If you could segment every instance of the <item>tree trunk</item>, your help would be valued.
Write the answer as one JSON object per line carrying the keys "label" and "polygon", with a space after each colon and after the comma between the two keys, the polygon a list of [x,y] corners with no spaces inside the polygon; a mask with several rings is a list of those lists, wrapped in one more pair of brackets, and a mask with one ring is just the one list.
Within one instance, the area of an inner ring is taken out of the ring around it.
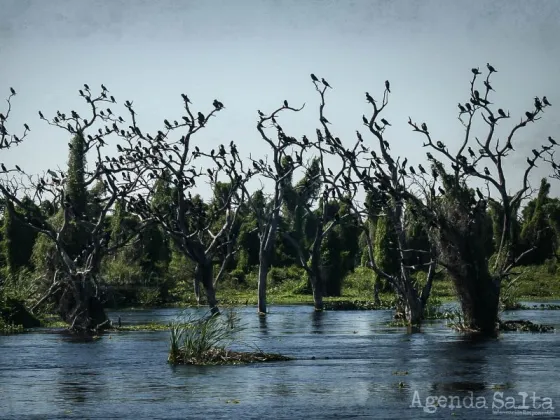
{"label": "tree trunk", "polygon": [[319,272],[315,274],[311,274],[310,279],[313,294],[314,306],[315,311],[321,311],[324,309],[323,298],[323,287],[322,283],[323,283]]}
{"label": "tree trunk", "polygon": [[381,304],[379,296],[381,285],[381,281],[378,275],[376,278],[374,282],[374,303],[376,306],[380,306]]}
{"label": "tree trunk", "polygon": [[258,286],[258,312],[262,314],[266,314],[267,308],[266,300],[267,278],[270,266],[267,256],[262,253],[259,256],[259,263]]}
{"label": "tree trunk", "polygon": [[419,325],[421,324],[423,319],[424,313],[424,305],[421,299],[417,295],[416,291],[409,291],[404,298],[404,312],[405,318],[407,322],[410,326]]}
{"label": "tree trunk", "polygon": [[215,291],[213,283],[213,268],[211,260],[209,259],[200,264],[200,268],[201,272],[200,279],[205,290],[208,305],[213,315],[219,313],[218,303],[215,295]]}
{"label": "tree trunk", "polygon": [[71,276],[68,282],[62,286],[62,292],[58,301],[58,311],[63,320],[69,324],[72,331],[80,333],[90,334],[109,327],[109,320],[107,317],[102,304],[97,294],[97,290],[93,279],[80,276]]}
{"label": "tree trunk", "polygon": [[202,272],[200,264],[196,264],[196,267],[194,273],[193,285],[194,289],[194,293],[195,299],[198,305],[202,304],[201,303],[200,286],[202,276]]}

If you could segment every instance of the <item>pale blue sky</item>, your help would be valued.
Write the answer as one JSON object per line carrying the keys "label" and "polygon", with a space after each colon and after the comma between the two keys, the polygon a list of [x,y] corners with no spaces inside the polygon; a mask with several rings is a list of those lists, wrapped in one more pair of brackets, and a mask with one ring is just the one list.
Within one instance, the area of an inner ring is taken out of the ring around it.
{"label": "pale blue sky", "polygon": [[[550,0],[453,1],[449,0],[371,1],[240,1],[0,0],[0,96],[5,98],[11,85],[17,90],[10,128],[28,122],[32,129],[28,141],[0,158],[6,165],[18,164],[33,173],[66,163],[68,134],[39,120],[37,110],[53,117],[57,109],[64,111],[85,109],[76,91],[86,83],[96,88],[103,82],[119,101],[133,100],[144,132],[160,129],[164,118],[177,119],[182,115],[180,93],[187,93],[196,105],[207,111],[216,97],[227,106],[197,140],[204,147],[236,140],[242,155],[261,155],[267,152],[255,129],[257,110],[271,111],[286,99],[292,104],[308,103],[303,113],[283,119],[285,131],[297,137],[316,133],[318,97],[308,76],[311,72],[327,79],[334,88],[329,94],[326,114],[335,132],[346,143],[354,142],[356,128],[365,133],[360,116],[369,109],[364,92],[380,97],[385,79],[390,79],[393,93],[386,117],[394,126],[386,133],[395,154],[406,155],[413,164],[425,161],[419,134],[412,134],[407,123],[408,116],[427,123],[433,135],[451,146],[458,144],[463,129],[457,119],[457,101],[468,101],[470,68],[491,62],[499,72],[494,76],[495,102],[518,117],[531,108],[534,95],[546,95],[553,104],[541,122],[524,130],[515,143],[518,153],[508,169],[514,180],[536,140],[545,140],[548,135],[560,139],[560,1]],[[500,123],[502,131],[508,124]]]}

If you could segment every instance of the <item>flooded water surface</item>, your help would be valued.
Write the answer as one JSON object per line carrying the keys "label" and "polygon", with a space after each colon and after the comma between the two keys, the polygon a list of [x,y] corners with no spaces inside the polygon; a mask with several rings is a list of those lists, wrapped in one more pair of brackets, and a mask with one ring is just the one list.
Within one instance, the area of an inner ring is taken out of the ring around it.
{"label": "flooded water surface", "polygon": [[[63,334],[46,331],[0,337],[0,418],[99,418],[169,419],[176,418],[269,418],[274,419],[323,418],[464,418],[468,419],[526,417],[519,411],[540,411],[549,418],[560,418],[560,338],[558,334],[504,333],[498,339],[474,340],[454,332],[441,321],[426,324],[421,332],[409,333],[404,328],[388,327],[393,311],[330,311],[316,313],[308,306],[272,306],[266,318],[257,316],[254,306],[236,309],[245,328],[240,334],[239,341],[266,351],[280,353],[297,359],[292,361],[239,366],[173,367],[166,364],[169,341],[169,332],[118,332],[89,343],[78,342]],[[124,324],[171,321],[180,313],[177,309],[112,312],[112,320],[120,316]],[[527,319],[560,327],[560,311],[523,310],[503,314],[504,319]],[[553,410],[542,410],[543,398],[551,398]],[[430,403],[430,396],[441,397],[437,403]],[[502,411],[493,415],[493,407]]]}

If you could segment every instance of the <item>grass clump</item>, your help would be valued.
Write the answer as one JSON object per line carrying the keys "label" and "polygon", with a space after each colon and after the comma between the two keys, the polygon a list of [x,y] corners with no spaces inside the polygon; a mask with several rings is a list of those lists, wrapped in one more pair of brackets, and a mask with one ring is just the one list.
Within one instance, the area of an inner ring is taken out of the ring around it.
{"label": "grass clump", "polygon": [[290,358],[277,354],[264,353],[260,350],[253,352],[232,351],[228,347],[234,343],[236,336],[243,328],[239,326],[237,314],[230,309],[222,315],[218,314],[207,314],[199,318],[191,315],[171,324],[170,347],[168,362],[174,365],[180,364],[203,365],[241,364],[259,362],[291,360]]}

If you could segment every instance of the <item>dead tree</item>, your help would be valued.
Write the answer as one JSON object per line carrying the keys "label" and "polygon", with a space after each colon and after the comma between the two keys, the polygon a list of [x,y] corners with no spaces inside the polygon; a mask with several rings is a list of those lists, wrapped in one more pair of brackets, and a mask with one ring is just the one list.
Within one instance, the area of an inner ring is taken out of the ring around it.
{"label": "dead tree", "polygon": [[[432,238],[436,244],[440,255],[440,262],[451,275],[461,304],[466,328],[491,334],[495,332],[498,319],[499,299],[502,281],[511,275],[511,270],[531,249],[518,251],[515,236],[511,229],[522,201],[531,194],[529,176],[537,161],[556,144],[551,144],[532,151],[532,156],[526,158],[527,164],[523,172],[521,185],[514,194],[510,193],[510,185],[504,172],[507,159],[514,150],[514,136],[520,129],[539,120],[545,109],[550,105],[545,98],[534,97],[534,108],[526,112],[501,143],[496,134],[496,129],[499,124],[508,120],[511,115],[489,102],[490,92],[494,90],[490,83],[495,69],[488,64],[488,72],[480,87],[476,86],[481,73],[478,68],[473,68],[468,102],[459,104],[459,119],[465,129],[465,134],[456,153],[451,152],[443,142],[435,139],[425,123],[419,125],[409,120],[410,125],[426,139],[423,146],[431,149],[452,168],[448,175],[443,163],[429,153],[427,155],[434,168],[442,172],[443,198],[437,207],[427,207],[415,197],[405,192],[405,196],[417,209],[425,214],[435,228],[431,230]],[[482,230],[483,217],[489,200],[494,200],[501,210],[501,231],[496,243],[495,263],[490,264],[487,257],[483,254],[477,241]],[[488,128],[482,140],[473,135],[473,123],[480,117]],[[486,184],[488,193],[484,194],[476,187],[476,196],[467,181],[477,180]]]}
{"label": "dead tree", "polygon": [[[196,264],[194,279],[195,294],[199,297],[199,283],[204,286],[207,302],[213,313],[219,313],[214,286],[213,259],[218,249],[229,245],[234,238],[227,239],[244,199],[242,185],[249,179],[236,170],[241,164],[236,146],[232,140],[227,152],[224,145],[220,145],[217,151],[204,152],[196,145],[192,144],[197,134],[205,128],[212,117],[225,108],[219,100],[213,100],[213,109],[205,115],[201,112],[193,111],[191,102],[187,95],[181,94],[186,114],[171,122],[165,118],[162,129],[152,135],[141,130],[131,102],[125,102],[131,118],[129,129],[119,131],[124,144],[118,146],[120,160],[130,176],[141,168],[146,169],[140,180],[142,191],[127,198],[127,210],[144,218],[153,219],[172,240],[182,254]],[[226,192],[221,195],[221,201],[212,208],[206,208],[202,200],[196,197],[196,186],[206,178],[212,188],[219,182],[219,176],[225,176]],[[171,199],[165,207],[152,205],[155,183],[159,180],[167,183],[171,191]],[[222,224],[215,228],[217,222],[225,213],[225,218]],[[199,162],[205,166],[204,170],[196,166]]]}
{"label": "dead tree", "polygon": [[[390,146],[385,133],[391,124],[380,116],[387,105],[390,92],[389,82],[386,82],[382,102],[380,106],[367,92],[366,99],[372,108],[369,119],[364,115],[362,119],[378,147],[379,155],[364,145],[364,140],[360,132],[356,132],[357,140],[351,148],[347,149],[339,138],[334,136],[328,127],[329,123],[324,114],[326,89],[317,89],[320,95],[319,119],[325,133],[325,142],[332,153],[336,153],[348,167],[349,171],[342,171],[340,175],[346,189],[353,190],[356,186],[356,181],[362,184],[366,192],[374,190],[381,199],[380,207],[394,228],[396,235],[396,242],[395,246],[399,256],[399,268],[397,272],[391,273],[384,272],[375,262],[375,255],[370,234],[366,235],[369,255],[369,267],[376,273],[387,280],[402,301],[405,317],[410,324],[418,324],[422,320],[425,306],[430,295],[436,263],[435,258],[431,258],[427,265],[426,281],[423,286],[417,284],[412,274],[425,267],[409,264],[411,257],[419,253],[433,255],[431,250],[410,249],[405,226],[405,213],[406,203],[402,192],[409,190],[413,184],[421,183],[425,184],[424,174],[416,173],[413,169],[408,171],[406,167],[407,160],[394,159],[389,152]],[[363,228],[367,227],[363,217],[363,209],[359,209],[355,200],[350,200],[349,204],[353,214]]]}
{"label": "dead tree", "polygon": [[[257,174],[271,182],[273,191],[269,200],[263,207],[255,200],[253,195],[249,193],[244,183],[243,188],[248,200],[248,204],[255,217],[259,241],[258,305],[258,312],[265,315],[267,310],[266,300],[267,278],[270,267],[281,216],[281,209],[284,202],[285,186],[295,171],[303,166],[303,153],[308,144],[299,141],[295,138],[287,135],[277,120],[282,112],[288,111],[299,112],[304,108],[292,108],[285,100],[283,105],[267,116],[259,110],[259,120],[257,124],[257,129],[263,141],[267,143],[271,150],[270,162],[266,159],[249,157],[252,165],[244,176],[248,177]],[[273,129],[276,133],[276,139],[267,132],[267,128]],[[271,126],[266,127],[269,122]]]}
{"label": "dead tree", "polygon": [[[27,175],[16,165],[16,169],[21,179],[11,178],[0,185],[0,189],[5,197],[10,215],[48,238],[54,244],[58,259],[52,282],[46,294],[39,299],[35,307],[53,296],[56,298],[59,313],[74,332],[89,333],[108,327],[109,323],[102,305],[99,288],[100,283],[99,275],[102,258],[115,251],[118,247],[108,247],[110,233],[105,231],[107,217],[112,211],[116,200],[130,194],[137,186],[136,181],[124,185],[115,179],[119,169],[109,168],[110,162],[103,158],[101,152],[106,143],[106,137],[117,130],[106,126],[94,135],[86,134],[99,122],[116,125],[122,118],[114,116],[108,107],[106,113],[100,106],[116,102],[103,85],[99,96],[93,96],[87,84],[79,92],[91,109],[87,119],[82,117],[74,110],[68,115],[57,110],[57,115],[49,120],[39,111],[39,117],[50,125],[62,128],[78,139],[83,159],[90,151],[95,157],[95,168],[89,171],[84,167],[83,187],[87,188],[97,182],[103,182],[103,193],[98,202],[98,213],[93,215],[78,207],[77,200],[68,192],[68,172],[60,170],[48,170],[44,176],[35,176]],[[46,195],[52,196],[52,200],[59,209],[61,222],[51,218],[24,203],[21,193],[33,197],[33,205],[40,205]],[[83,241],[77,245],[82,249],[76,249],[68,231],[75,228],[81,232]],[[16,206],[27,210],[25,216],[14,210]],[[125,244],[135,237],[135,231],[120,244]]]}

